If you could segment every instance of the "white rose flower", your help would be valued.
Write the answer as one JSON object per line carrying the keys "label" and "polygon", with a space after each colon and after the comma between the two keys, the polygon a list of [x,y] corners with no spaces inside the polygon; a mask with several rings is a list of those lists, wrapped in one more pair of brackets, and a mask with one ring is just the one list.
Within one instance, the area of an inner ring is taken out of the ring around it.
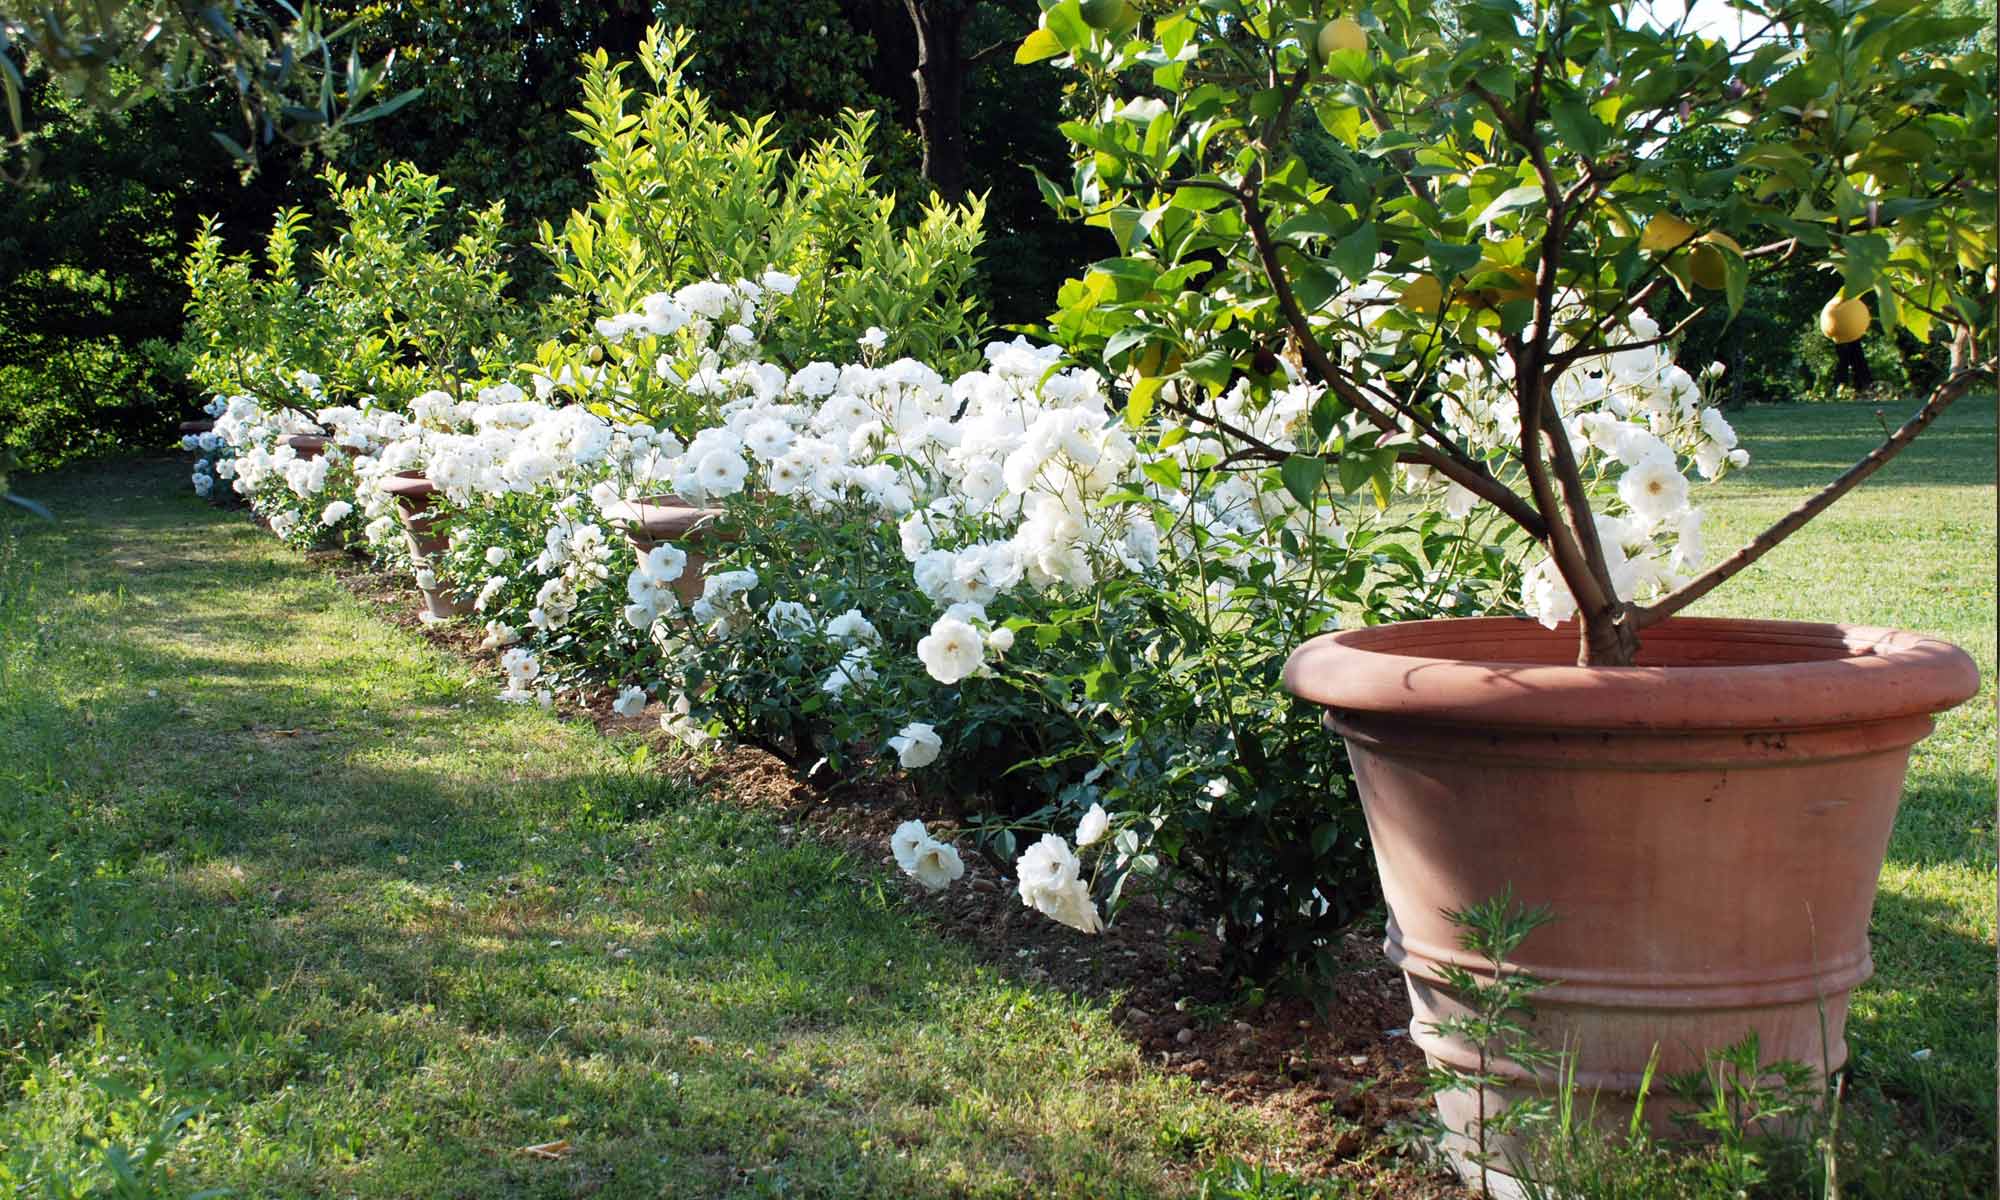
{"label": "white rose flower", "polygon": [[772,631],[795,640],[814,631],[816,623],[809,609],[801,603],[794,601],[783,600],[772,602],[766,613],[766,623]]}
{"label": "white rose flower", "polygon": [[507,547],[495,546],[487,549],[484,555],[485,561],[491,566],[498,567],[505,564],[511,556],[511,552]]}
{"label": "white rose flower", "polygon": [[745,430],[743,437],[746,447],[760,460],[768,463],[781,457],[789,450],[795,439],[795,432],[789,423],[779,418],[765,418],[754,423]]}
{"label": "white rose flower", "polygon": [[1093,804],[1089,811],[1080,819],[1076,835],[1076,843],[1079,847],[1093,845],[1105,836],[1109,828],[1108,816],[1100,804]]}
{"label": "white rose flower", "polygon": [[900,824],[891,837],[891,848],[898,865],[906,872],[913,871],[918,851],[924,843],[932,840],[929,835],[923,822],[919,820],[910,820]]}
{"label": "white rose flower", "polygon": [[965,867],[957,851],[949,844],[929,839],[919,847],[908,873],[930,892],[938,892],[965,874]]}
{"label": "white rose flower", "polygon": [[1079,881],[1080,863],[1065,840],[1057,834],[1046,834],[1034,845],[1029,847],[1017,860],[1018,891],[1027,906],[1038,906],[1038,897],[1047,892],[1052,892]]}
{"label": "white rose flower", "polygon": [[863,615],[858,609],[850,609],[828,621],[824,631],[828,638],[847,646],[856,646],[865,643],[877,643],[880,639],[879,632]]}
{"label": "white rose flower", "polygon": [[942,743],[933,726],[927,723],[913,722],[904,726],[897,735],[888,739],[888,745],[896,751],[901,766],[905,769],[919,769],[936,761],[940,755]]}
{"label": "white rose flower", "polygon": [[954,685],[984,664],[984,646],[978,631],[965,621],[946,616],[934,623],[929,634],[918,641],[917,653],[931,677],[942,683]]}
{"label": "white rose flower", "polygon": [[880,351],[886,346],[888,339],[887,332],[878,327],[871,326],[858,338],[858,343],[864,350],[873,351]]}
{"label": "white rose flower", "polygon": [[914,563],[932,548],[933,536],[924,515],[920,513],[912,513],[900,522],[898,528],[902,552],[906,560]]}
{"label": "white rose flower", "polygon": [[637,716],[646,706],[648,699],[645,689],[638,686],[628,686],[621,690],[613,705],[614,711],[619,715],[625,717]]}
{"label": "white rose flower", "polygon": [[1103,922],[1086,886],[1080,879],[1067,885],[1044,894],[1035,907],[1046,916],[1085,934],[1097,934],[1103,932]]}
{"label": "white rose flower", "polygon": [[986,634],[986,646],[997,655],[1003,655],[1009,652],[1015,643],[1016,635],[1013,629],[1005,627],[999,627]]}
{"label": "white rose flower", "polygon": [[711,496],[726,496],[740,491],[749,467],[738,453],[716,449],[702,457],[696,467],[695,477],[699,486]]}
{"label": "white rose flower", "polygon": [[1713,406],[1702,410],[1700,416],[1701,425],[1705,434],[1725,450],[1734,449],[1737,443],[1737,434],[1721,411]]}
{"label": "white rose flower", "polygon": [[1688,482],[1673,460],[1669,456],[1649,458],[1627,469],[1621,476],[1618,483],[1619,496],[1636,516],[1649,525],[1656,524],[1673,516],[1686,507],[1688,502]]}
{"label": "white rose flower", "polygon": [[867,648],[858,648],[849,651],[822,682],[821,690],[827,694],[838,697],[850,686],[875,680],[878,676]]}
{"label": "white rose flower", "polygon": [[348,516],[353,510],[352,504],[345,501],[334,501],[326,506],[321,515],[321,523],[329,528],[337,524]]}

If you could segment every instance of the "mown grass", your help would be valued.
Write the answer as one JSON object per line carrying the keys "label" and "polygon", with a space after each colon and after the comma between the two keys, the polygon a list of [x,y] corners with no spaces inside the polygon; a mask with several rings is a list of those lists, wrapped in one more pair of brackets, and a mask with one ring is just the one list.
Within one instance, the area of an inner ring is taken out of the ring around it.
{"label": "mown grass", "polygon": [[[258,529],[183,497],[178,469],[85,471],[30,481],[61,524],[0,519],[0,1195],[190,1195],[208,1188],[268,1197],[1172,1194],[1188,1190],[1204,1158],[1281,1152],[1300,1135],[1145,1067],[1099,1005],[1009,980],[924,928],[877,867],[783,830],[721,797],[697,797],[621,746],[533,709],[501,705],[459,665],[381,621]],[[535,1158],[521,1147],[567,1142],[559,1157]]]}
{"label": "mown grass", "polygon": [[[1855,993],[1848,1029],[1855,1085],[1895,1103],[1904,1119],[1888,1150],[1937,1179],[1992,1195],[1995,1154],[1995,403],[1991,396],[1964,399],[1902,455],[1802,531],[1696,607],[1696,614],[1769,617],[1896,626],[1940,635],[1968,650],[1984,676],[1978,697],[1939,719],[1936,734],[1917,747],[1880,887],[1872,933],[1877,975]],[[1752,456],[1752,466],[1706,494],[1712,555],[1734,548],[1865,453],[1913,407],[1842,404],[1762,407],[1732,416]]]}
{"label": "mown grass", "polygon": [[[158,1143],[160,1161],[131,1168],[137,1195],[375,1196],[1164,1194],[1189,1191],[1204,1160],[1225,1152],[1282,1153],[1300,1137],[1145,1069],[1098,1006],[1008,980],[923,929],[878,870],[678,784],[620,746],[534,710],[499,705],[458,664],[388,627],[256,529],[177,496],[178,471],[85,471],[30,482],[65,518],[58,528],[0,519],[0,1194],[108,1195],[119,1157]],[[1994,418],[1992,402],[1967,402],[1882,475],[1706,602],[1697,611],[1898,625],[1943,634],[1974,653],[1987,683],[1918,749],[1876,910],[1876,978],[1856,994],[1849,1030],[1862,1138],[1842,1168],[1854,1196],[1992,1194],[1994,1143]],[[1713,553],[1750,534],[1862,452],[1881,431],[1868,405],[1759,409],[1737,418],[1755,465],[1707,495]],[[541,1160],[518,1149],[559,1140],[569,1152]]]}

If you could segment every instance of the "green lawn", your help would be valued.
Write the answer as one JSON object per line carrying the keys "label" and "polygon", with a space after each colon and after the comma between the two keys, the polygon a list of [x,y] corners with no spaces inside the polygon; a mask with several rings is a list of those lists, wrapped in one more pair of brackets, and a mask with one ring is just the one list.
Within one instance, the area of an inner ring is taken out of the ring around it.
{"label": "green lawn", "polygon": [[[1926,1141],[1953,1150],[1989,1191],[1993,1182],[1995,1111],[1995,403],[1990,396],[1964,399],[1906,452],[1809,526],[1695,608],[1698,614],[1772,617],[1897,626],[1941,635],[1968,650],[1984,675],[1980,696],[1940,719],[1936,734],[1917,748],[1877,902],[1873,938],[1877,975],[1855,995],[1849,1029],[1857,1084],[1879,1087],[1908,1110]],[[1711,554],[1733,548],[1868,450],[1883,435],[1872,404],[1758,408],[1735,420],[1753,459],[1750,468],[1709,492]],[[1898,405],[1884,413],[1892,428],[1912,406]]]}
{"label": "green lawn", "polygon": [[[1215,1154],[1285,1157],[1300,1148],[1300,1127],[1205,1097],[1184,1079],[1149,1070],[1097,1005],[1006,979],[928,930],[881,872],[720,799],[689,794],[629,745],[494,699],[462,664],[388,625],[258,529],[184,496],[179,467],[88,469],[16,483],[62,515],[56,528],[0,513],[0,1195],[266,1196],[1148,1195],[1186,1193]],[[1990,1189],[1994,1144],[1994,408],[1968,401],[1903,459],[1706,603],[1701,611],[1893,624],[1947,635],[1976,655],[1987,687],[1919,749],[1876,912],[1877,977],[1857,995],[1849,1032],[1860,1099],[1886,1098],[1904,1114],[1884,1146],[1919,1177]],[[1755,530],[1879,436],[1869,407],[1763,409],[1739,418],[1754,466],[1710,494],[1712,553]],[[152,1141],[162,1152],[123,1193],[108,1181]],[[519,1149],[561,1140],[569,1152],[543,1160]]]}
{"label": "green lawn", "polygon": [[[1148,1070],[1099,1005],[1007,980],[926,929],[882,872],[734,806],[686,794],[620,745],[538,711],[500,704],[463,666],[384,623],[258,528],[194,502],[176,468],[81,471],[24,483],[62,517],[58,528],[0,516],[0,1196],[185,1195],[220,1186],[239,1196],[441,1197],[556,1196],[1171,1194],[1188,1190],[1203,1161],[1227,1150],[1284,1154],[1298,1128],[1206,1097],[1185,1079]],[[107,1190],[117,1155],[140,1155],[150,1138],[171,1147],[130,1192]],[[518,1149],[560,1140],[571,1152],[543,1160]]]}

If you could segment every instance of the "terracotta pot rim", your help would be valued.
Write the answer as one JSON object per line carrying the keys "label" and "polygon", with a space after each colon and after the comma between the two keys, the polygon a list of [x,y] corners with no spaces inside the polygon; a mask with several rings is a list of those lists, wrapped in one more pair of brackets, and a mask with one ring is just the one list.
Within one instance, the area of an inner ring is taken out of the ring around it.
{"label": "terracotta pot rim", "polygon": [[378,486],[383,492],[400,498],[413,500],[428,497],[439,490],[420,470],[411,470],[396,473],[381,480]]}
{"label": "terracotta pot rim", "polygon": [[732,535],[716,526],[727,515],[723,509],[700,507],[672,493],[612,502],[601,509],[607,520],[623,528],[628,538],[643,551],[660,542],[678,540],[698,535],[721,540],[731,540]]}
{"label": "terracotta pot rim", "polygon": [[1963,650],[1936,638],[1890,628],[1785,621],[1677,617],[1646,631],[1637,667],[1579,667],[1572,663],[1578,634],[1572,622],[1550,630],[1529,619],[1499,617],[1406,622],[1327,633],[1297,649],[1286,663],[1283,682],[1290,693],[1344,715],[1541,730],[1691,731],[1696,730],[1783,730],[1855,724],[1944,711],[1973,696],[1979,687],[1977,669]]}

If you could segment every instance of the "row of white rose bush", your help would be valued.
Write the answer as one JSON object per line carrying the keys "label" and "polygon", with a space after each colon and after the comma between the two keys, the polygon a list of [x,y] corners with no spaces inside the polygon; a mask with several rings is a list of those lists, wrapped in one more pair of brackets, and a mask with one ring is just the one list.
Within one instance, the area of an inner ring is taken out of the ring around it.
{"label": "row of white rose bush", "polygon": [[[419,471],[440,488],[452,545],[437,569],[470,596],[508,678],[507,699],[546,703],[608,683],[623,714],[660,702],[662,726],[695,745],[726,734],[772,746],[796,763],[898,767],[920,778],[965,752],[971,778],[992,770],[992,751],[1024,755],[1037,747],[973,734],[1006,710],[1021,724],[1094,721],[1089,687],[1047,664],[1117,660],[1101,615],[1082,617],[1115,580],[1199,581],[1204,618],[1225,624],[1319,568],[1379,516],[1324,489],[1303,505],[1268,462],[1237,470],[1213,428],[1239,429],[1280,450],[1316,448],[1307,423],[1319,390],[1297,383],[1263,397],[1243,383],[1205,401],[1216,424],[1128,429],[1102,376],[1022,340],[988,346],[985,369],[948,380],[917,361],[876,362],[866,336],[854,362],[784,370],[761,359],[756,298],[785,279],[701,283],[596,322],[596,343],[616,362],[648,364],[710,416],[682,433],[619,416],[617,372],[492,382],[461,398],[436,390],[395,405],[374,398],[298,413],[243,395],[217,399],[193,484],[205,494],[221,479],[293,541],[353,537],[394,563],[408,558],[384,478]],[[1573,450],[1601,481],[1600,531],[1626,597],[1641,600],[1690,573],[1702,557],[1700,511],[1690,503],[1689,474],[1711,479],[1744,459],[1730,427],[1662,348],[1613,353],[1567,376],[1556,397]],[[1071,787],[1027,823],[1078,822],[1074,844],[1098,852],[1097,889],[1070,839],[1049,831],[1015,860],[1023,903],[1086,933],[1103,927],[1104,880],[1150,864],[1165,822],[1157,810],[1104,811],[1096,789]],[[726,512],[694,603],[677,598],[688,555],[672,543],[637,556],[604,513],[616,501],[669,494]],[[1518,436],[1518,413],[1501,380],[1456,367],[1439,381],[1448,426],[1474,447],[1502,449]],[[893,839],[896,862],[926,888],[943,888],[964,873],[959,850],[910,822]],[[1554,625],[1575,607],[1547,560],[1520,563],[1518,608]],[[1404,485],[1452,518],[1471,512],[1470,494],[1404,467]],[[1174,784],[1217,801],[1242,781],[1194,769]],[[304,458],[283,438],[324,432],[328,452]],[[1657,331],[1638,314],[1628,330],[1641,343]]]}

